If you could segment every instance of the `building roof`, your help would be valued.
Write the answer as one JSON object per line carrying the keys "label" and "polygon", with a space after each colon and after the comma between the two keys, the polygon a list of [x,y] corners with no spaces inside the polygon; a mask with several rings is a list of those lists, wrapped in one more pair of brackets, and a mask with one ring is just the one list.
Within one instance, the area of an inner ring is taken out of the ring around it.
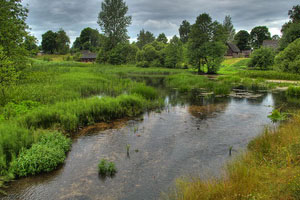
{"label": "building roof", "polygon": [[86,51],[82,52],[81,60],[82,59],[96,59],[97,58],[97,54],[95,53],[90,52]]}
{"label": "building roof", "polygon": [[240,50],[235,44],[227,42],[229,43],[227,43],[228,47],[232,50],[232,52],[236,53],[240,53]]}
{"label": "building roof", "polygon": [[279,41],[277,40],[264,40],[263,43],[263,47],[269,47],[275,49],[277,49],[279,46]]}

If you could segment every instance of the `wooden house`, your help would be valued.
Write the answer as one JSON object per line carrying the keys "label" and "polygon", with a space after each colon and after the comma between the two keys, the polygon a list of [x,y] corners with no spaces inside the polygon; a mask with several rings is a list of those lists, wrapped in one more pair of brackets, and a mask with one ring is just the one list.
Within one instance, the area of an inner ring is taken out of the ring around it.
{"label": "wooden house", "polygon": [[89,51],[82,51],[81,53],[82,55],[80,59],[80,62],[95,62],[97,57],[97,54],[95,53],[93,53]]}
{"label": "wooden house", "polygon": [[227,44],[228,48],[227,52],[225,56],[227,57],[231,57],[235,58],[240,57],[241,50],[240,52],[240,50],[235,44],[231,43],[228,42]]}

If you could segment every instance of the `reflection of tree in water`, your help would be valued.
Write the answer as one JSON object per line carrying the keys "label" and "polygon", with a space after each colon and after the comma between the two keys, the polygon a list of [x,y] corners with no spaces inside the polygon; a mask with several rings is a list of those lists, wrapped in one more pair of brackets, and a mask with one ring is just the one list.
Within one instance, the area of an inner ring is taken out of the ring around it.
{"label": "reflection of tree in water", "polygon": [[298,110],[300,107],[300,99],[298,98],[297,98],[286,96],[286,93],[284,92],[280,92],[278,93],[274,93],[273,96],[274,102],[274,106],[276,109],[280,109],[280,111],[284,111],[285,112],[289,111]]}
{"label": "reflection of tree in water", "polygon": [[200,105],[190,105],[188,108],[189,113],[194,116],[198,118],[204,119],[211,116],[213,114],[217,112],[220,112],[225,111],[228,106],[230,100],[227,97],[226,101],[224,98],[223,101],[216,103],[212,103],[208,101],[206,103],[203,99],[204,104]]}

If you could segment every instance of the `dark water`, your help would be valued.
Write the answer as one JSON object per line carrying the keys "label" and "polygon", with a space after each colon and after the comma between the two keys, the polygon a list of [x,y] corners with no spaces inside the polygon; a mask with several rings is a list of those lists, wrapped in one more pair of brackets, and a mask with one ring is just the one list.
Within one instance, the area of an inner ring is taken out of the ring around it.
{"label": "dark water", "polygon": [[[234,148],[233,156],[244,150],[251,139],[261,133],[265,126],[272,124],[267,117],[272,110],[272,105],[279,105],[276,94],[265,94],[261,97],[253,100],[228,98],[222,99],[207,99],[199,98],[195,100],[175,93],[166,98],[167,107],[160,113],[152,112],[143,115],[144,121],[129,120],[123,127],[82,136],[74,140],[72,149],[68,156],[64,166],[52,173],[23,179],[12,182],[8,190],[8,195],[2,199],[45,199],[49,200],[66,199],[118,199],[127,200],[158,199],[162,192],[166,192],[174,183],[175,179],[184,175],[187,176],[207,178],[220,175],[223,166],[230,158],[228,154],[230,146]],[[98,176],[97,164],[103,157],[115,162],[119,172],[112,178],[104,178]],[[126,145],[130,145],[130,158],[126,154]]]}

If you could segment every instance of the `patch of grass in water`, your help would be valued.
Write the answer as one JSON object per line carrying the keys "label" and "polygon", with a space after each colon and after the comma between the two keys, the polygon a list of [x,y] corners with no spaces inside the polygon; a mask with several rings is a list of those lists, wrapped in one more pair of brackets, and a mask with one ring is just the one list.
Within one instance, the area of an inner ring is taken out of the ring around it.
{"label": "patch of grass in water", "polygon": [[108,162],[106,159],[102,159],[99,163],[98,166],[99,174],[103,176],[112,176],[116,174],[117,173],[117,169],[115,165],[116,164],[112,162]]}

